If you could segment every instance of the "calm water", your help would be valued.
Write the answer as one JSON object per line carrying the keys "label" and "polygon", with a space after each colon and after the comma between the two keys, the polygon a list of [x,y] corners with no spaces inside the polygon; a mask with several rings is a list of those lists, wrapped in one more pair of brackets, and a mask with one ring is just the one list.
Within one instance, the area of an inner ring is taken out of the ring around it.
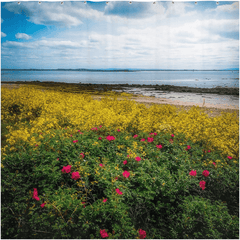
{"label": "calm water", "polygon": [[1,71],[1,81],[52,81],[56,82],[77,83],[108,84],[137,84],[156,85],[154,84],[163,85],[161,84],[168,85],[184,86],[195,87],[201,87],[210,88],[218,86],[235,87],[239,87],[239,71],[150,71],[128,72],[88,72],[66,71]]}

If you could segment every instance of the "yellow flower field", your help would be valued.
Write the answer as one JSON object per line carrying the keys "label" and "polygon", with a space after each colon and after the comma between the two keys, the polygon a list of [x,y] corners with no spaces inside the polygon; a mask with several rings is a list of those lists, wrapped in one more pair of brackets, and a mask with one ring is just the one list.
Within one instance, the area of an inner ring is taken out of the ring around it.
{"label": "yellow flower field", "polygon": [[193,141],[202,140],[208,151],[215,147],[222,151],[222,153],[231,156],[237,157],[239,153],[239,119],[236,113],[226,113],[214,118],[210,118],[198,107],[194,107],[187,111],[178,112],[176,107],[169,105],[155,105],[148,108],[143,104],[139,104],[126,98],[120,101],[113,97],[107,96],[101,100],[93,100],[90,94],[65,93],[62,91],[40,90],[35,87],[23,87],[10,90],[6,88],[1,88],[2,100],[1,99],[2,107],[1,116],[4,123],[15,123],[8,126],[7,145],[2,148],[2,154],[8,147],[13,149],[17,141],[28,141],[32,146],[36,145],[41,137],[40,133],[45,131],[50,133],[51,129],[62,129],[66,127],[71,127],[75,129],[88,130],[99,125],[112,126],[117,129],[124,130],[130,130],[152,132],[156,132],[165,131],[171,133],[181,132]]}

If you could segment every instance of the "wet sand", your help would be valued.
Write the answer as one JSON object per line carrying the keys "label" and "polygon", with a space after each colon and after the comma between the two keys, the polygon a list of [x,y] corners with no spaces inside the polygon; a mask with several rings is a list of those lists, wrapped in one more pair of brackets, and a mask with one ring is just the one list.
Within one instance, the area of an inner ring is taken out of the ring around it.
{"label": "wet sand", "polygon": [[[40,88],[55,89],[61,88],[64,92],[69,92],[78,93],[86,91],[91,94],[93,99],[100,100],[103,96],[106,91],[124,91],[128,84],[118,84],[114,85],[100,84],[74,84],[51,82],[2,82],[0,86],[11,89],[20,87],[22,85],[36,85],[40,87]],[[133,94],[131,99],[139,103],[145,104],[148,107],[154,104],[161,104],[163,105],[168,104],[176,106],[179,110],[183,109],[188,110],[193,106],[198,106],[211,117],[219,116],[223,112],[229,112],[231,113],[236,112],[239,117],[239,106],[234,105],[220,104],[213,104],[201,102],[197,103],[174,100],[163,98],[150,97],[146,97],[141,95]],[[239,94],[239,88],[229,88],[209,89],[205,89],[182,87],[178,87],[167,85],[170,87],[166,91],[175,89],[178,93],[179,91],[200,92],[209,91],[207,92],[221,91],[220,95],[227,92],[228,94],[233,93],[233,95]],[[162,91],[165,87],[164,85],[160,86],[156,85],[129,85],[129,87],[137,87],[152,88],[154,87],[158,90],[160,87]],[[122,100],[125,98],[118,96],[117,99]]]}

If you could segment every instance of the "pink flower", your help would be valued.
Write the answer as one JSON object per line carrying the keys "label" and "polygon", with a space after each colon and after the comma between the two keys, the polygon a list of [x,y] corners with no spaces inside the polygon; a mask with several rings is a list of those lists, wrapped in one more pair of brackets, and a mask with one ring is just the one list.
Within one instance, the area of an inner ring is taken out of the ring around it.
{"label": "pink flower", "polygon": [[107,200],[107,198],[102,201],[104,202],[108,201]]}
{"label": "pink flower", "polygon": [[64,173],[70,173],[71,169],[71,167],[69,164],[68,166],[64,166],[61,171]]}
{"label": "pink flower", "polygon": [[47,203],[42,203],[40,206],[43,208],[46,204]]}
{"label": "pink flower", "polygon": [[131,158],[129,157],[131,156],[127,155],[128,158]]}
{"label": "pink flower", "polygon": [[73,172],[72,175],[72,179],[76,180],[80,178],[79,172]]}
{"label": "pink flower", "polygon": [[98,130],[97,127],[94,127],[90,130]]}
{"label": "pink flower", "polygon": [[108,136],[105,138],[109,141],[115,140],[115,137],[113,136]]}
{"label": "pink flower", "polygon": [[148,135],[152,135],[156,136],[158,134],[156,133],[151,133]]}
{"label": "pink flower", "polygon": [[106,229],[102,230],[100,228],[100,233],[102,238],[104,238],[109,237],[109,236],[105,230]]}
{"label": "pink flower", "polygon": [[78,132],[81,132],[81,130],[78,130]]}
{"label": "pink flower", "polygon": [[209,149],[208,152],[211,152]]}
{"label": "pink flower", "polygon": [[140,157],[136,157],[135,159],[136,161],[140,161],[142,159]]}
{"label": "pink flower", "polygon": [[69,136],[72,137],[72,135]]}
{"label": "pink flower", "polygon": [[134,135],[133,138],[137,138],[138,136],[139,135]]}
{"label": "pink flower", "polygon": [[173,143],[173,139],[170,139],[169,142],[172,143]]}
{"label": "pink flower", "polygon": [[209,171],[208,170],[204,170],[202,173],[202,175],[206,177],[209,176]]}
{"label": "pink flower", "polygon": [[78,142],[78,140],[73,140],[73,144],[74,143]]}
{"label": "pink flower", "polygon": [[81,132],[79,132],[79,134],[84,134]]}
{"label": "pink flower", "polygon": [[171,133],[171,137],[174,137],[176,135],[172,134]]}
{"label": "pink flower", "polygon": [[103,138],[99,137],[98,140],[101,140]]}
{"label": "pink flower", "polygon": [[187,148],[188,150],[191,149],[190,145],[187,145]]}
{"label": "pink flower", "polygon": [[59,158],[57,158],[57,161],[59,161]]}
{"label": "pink flower", "polygon": [[123,194],[117,187],[116,192],[120,195],[122,195]]}
{"label": "pink flower", "polygon": [[36,144],[35,146],[37,147],[39,145]]}
{"label": "pink flower", "polygon": [[125,166],[127,164],[127,160],[124,160],[123,163]]}
{"label": "pink flower", "polygon": [[154,133],[150,133],[149,135],[154,135]]}
{"label": "pink flower", "polygon": [[146,231],[145,231],[141,229],[139,231],[140,239],[142,239],[146,238]]}
{"label": "pink flower", "polygon": [[154,139],[150,137],[148,137],[147,141],[149,142],[153,142]]}
{"label": "pink flower", "polygon": [[33,199],[37,200],[38,202],[40,200],[38,196],[37,188],[33,188],[34,190],[33,195]]}
{"label": "pink flower", "polygon": [[214,162],[213,161],[213,165],[216,166],[216,163]]}
{"label": "pink flower", "polygon": [[100,167],[104,167],[103,164],[99,164]]}
{"label": "pink flower", "polygon": [[162,147],[162,145],[156,145],[157,148],[161,149]]}
{"label": "pink flower", "polygon": [[121,130],[117,129],[118,132],[121,132],[119,131]]}
{"label": "pink flower", "polygon": [[123,177],[127,178],[131,175],[130,174],[128,171],[124,171],[123,173]]}
{"label": "pink flower", "polygon": [[118,177],[115,177],[116,180],[118,180]]}
{"label": "pink flower", "polygon": [[85,208],[86,207],[85,204],[87,202],[83,202],[81,203],[85,206],[82,206]]}
{"label": "pink flower", "polygon": [[103,126],[101,125],[98,127],[101,128]]}
{"label": "pink flower", "polygon": [[227,156],[229,157],[227,158],[231,160],[233,158],[231,156]]}
{"label": "pink flower", "polygon": [[145,141],[144,137],[143,139],[139,140],[141,141]]}
{"label": "pink flower", "polygon": [[85,153],[80,153],[80,154],[83,159],[85,155],[83,154]]}
{"label": "pink flower", "polygon": [[196,170],[191,170],[193,171],[190,171],[189,175],[194,176],[198,175],[197,174]]}
{"label": "pink flower", "polygon": [[199,184],[203,191],[205,188],[205,186],[206,182],[204,181],[200,181]]}

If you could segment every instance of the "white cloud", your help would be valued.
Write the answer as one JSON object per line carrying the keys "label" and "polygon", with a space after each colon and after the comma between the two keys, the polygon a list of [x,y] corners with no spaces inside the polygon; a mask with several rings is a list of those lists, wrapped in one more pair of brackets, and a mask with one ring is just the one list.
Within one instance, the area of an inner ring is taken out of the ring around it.
{"label": "white cloud", "polygon": [[82,24],[82,18],[98,19],[102,17],[103,13],[100,12],[89,7],[82,2],[65,2],[64,5],[60,5],[59,2],[44,2],[40,5],[36,2],[23,2],[19,5],[14,3],[7,3],[3,6],[9,11],[18,14],[24,13],[29,19],[28,20],[36,24],[49,25],[58,25],[67,27],[76,26]]}
{"label": "white cloud", "polygon": [[16,36],[15,37],[18,39],[22,39],[27,40],[31,39],[31,36],[27,35],[29,34],[22,33],[18,33],[14,35]]}
{"label": "white cloud", "polygon": [[1,32],[1,38],[8,36],[5,34],[5,33]]}
{"label": "white cloud", "polygon": [[239,9],[239,2],[235,2],[232,4],[228,4],[216,6],[218,7],[215,9],[210,9],[206,11],[213,12],[211,11],[218,12],[229,12],[238,11]]}

